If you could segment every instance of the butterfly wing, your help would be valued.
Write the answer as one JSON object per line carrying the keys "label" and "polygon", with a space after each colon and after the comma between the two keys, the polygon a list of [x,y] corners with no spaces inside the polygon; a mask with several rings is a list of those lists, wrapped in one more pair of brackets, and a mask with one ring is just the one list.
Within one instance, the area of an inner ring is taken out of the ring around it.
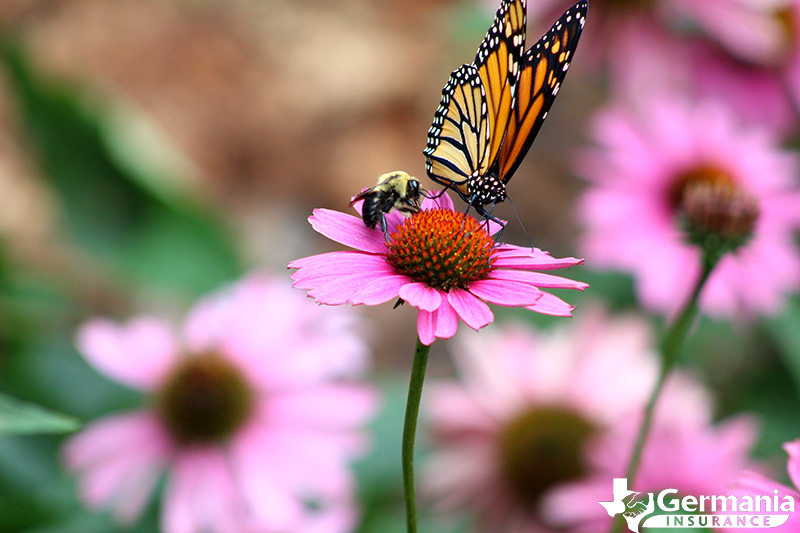
{"label": "butterfly wing", "polygon": [[466,184],[471,177],[485,175],[497,158],[513,104],[514,90],[519,72],[519,65],[524,47],[525,17],[525,0],[503,0],[492,25],[481,43],[472,65],[464,65],[453,72],[442,93],[442,98],[429,131],[425,153],[427,170],[431,179],[446,186],[455,186],[462,195],[467,195]]}
{"label": "butterfly wing", "polygon": [[566,11],[540,40],[523,55],[516,91],[515,100],[497,162],[497,175],[505,184],[509,181],[527,152],[540,129],[559,90],[570,64],[585,22],[588,10],[588,1],[581,0]]}
{"label": "butterfly wing", "polygon": [[498,10],[494,21],[481,44],[475,57],[474,64],[477,68],[487,96],[487,110],[490,142],[488,160],[488,167],[495,161],[504,137],[514,105],[515,92],[518,80],[520,64],[525,46],[526,0],[504,0]]}
{"label": "butterfly wing", "polygon": [[428,142],[425,150],[427,171],[432,180],[446,186],[453,186],[466,195],[466,182],[477,171],[488,168],[486,160],[489,143],[489,135],[486,94],[477,69],[472,65],[466,64],[455,70],[443,90],[441,102],[428,133]]}

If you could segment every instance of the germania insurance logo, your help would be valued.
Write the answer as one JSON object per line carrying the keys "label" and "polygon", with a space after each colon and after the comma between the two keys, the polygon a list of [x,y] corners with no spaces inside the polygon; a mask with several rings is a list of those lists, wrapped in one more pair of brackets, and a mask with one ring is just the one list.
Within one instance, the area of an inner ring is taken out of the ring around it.
{"label": "germania insurance logo", "polygon": [[628,490],[628,479],[616,477],[613,481],[613,500],[599,502],[612,517],[622,514],[631,532],[638,533],[642,527],[675,528],[710,527],[745,528],[773,528],[784,524],[795,510],[795,499],[788,495],[780,496],[778,489],[774,490],[772,495],[742,496],[703,495],[678,497],[677,489],[666,489],[656,494],[651,492],[646,494]]}

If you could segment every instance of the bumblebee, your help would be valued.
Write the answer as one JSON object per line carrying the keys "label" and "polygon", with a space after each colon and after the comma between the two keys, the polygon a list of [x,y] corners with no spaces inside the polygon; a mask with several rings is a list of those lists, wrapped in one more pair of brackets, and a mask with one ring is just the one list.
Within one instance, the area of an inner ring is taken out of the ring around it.
{"label": "bumblebee", "polygon": [[420,211],[420,197],[425,194],[418,180],[402,171],[395,171],[380,176],[376,185],[353,198],[350,205],[359,200],[364,200],[362,211],[362,217],[366,226],[373,229],[380,223],[382,231],[387,234],[387,226],[385,217],[393,208],[406,215],[411,215]]}

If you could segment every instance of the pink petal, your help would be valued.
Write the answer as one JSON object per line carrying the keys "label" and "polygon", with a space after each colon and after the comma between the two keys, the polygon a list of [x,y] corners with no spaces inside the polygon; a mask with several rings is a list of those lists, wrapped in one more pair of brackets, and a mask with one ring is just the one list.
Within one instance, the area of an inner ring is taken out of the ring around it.
{"label": "pink petal", "polygon": [[81,497],[91,507],[101,507],[112,508],[117,519],[124,523],[130,523],[140,515],[155,487],[159,475],[165,466],[170,448],[161,426],[150,413],[134,413],[134,414],[111,417],[95,423],[68,441],[63,450],[65,463],[69,469],[75,471],[79,476]]}
{"label": "pink petal", "polygon": [[458,320],[458,316],[452,306],[446,300],[442,300],[440,307],[436,310],[431,312],[420,310],[418,314],[418,323],[417,321],[419,339],[424,345],[431,345],[436,338],[449,338],[453,336],[457,330]]}
{"label": "pink petal", "polygon": [[[539,289],[530,285],[511,281],[497,280],[491,278],[479,281],[471,284],[469,290],[472,294],[487,301],[498,305],[509,306],[524,306],[531,305],[538,301],[542,293]],[[492,273],[493,276],[497,271]]]}
{"label": "pink petal", "polygon": [[325,209],[315,209],[309,221],[315,230],[325,236],[339,243],[361,251],[379,254],[385,253],[387,249],[383,232],[379,229],[371,229],[366,227],[362,219],[341,212]]}
{"label": "pink petal", "polygon": [[291,274],[292,279],[301,280],[311,278],[331,276],[364,274],[365,271],[360,269],[371,268],[369,272],[394,273],[393,268],[388,264],[383,256],[363,252],[347,251],[331,252],[300,258],[289,263],[288,268],[299,269]]}
{"label": "pink petal", "polygon": [[318,386],[301,390],[271,395],[266,403],[267,411],[266,416],[272,423],[290,427],[306,427],[318,429],[341,429],[354,428],[368,421],[375,412],[378,401],[377,395],[367,387],[331,384]]}
{"label": "pink petal", "polygon": [[796,493],[792,489],[772,479],[766,477],[762,474],[747,470],[739,472],[734,485],[736,492],[740,492],[747,493],[751,495],[771,495],[774,489],[778,489],[783,494],[789,494]]}
{"label": "pink petal", "polygon": [[570,317],[572,316],[571,312],[575,307],[570,305],[554,295],[545,292],[541,292],[542,296],[534,305],[528,306],[525,308],[542,314],[554,316]]}
{"label": "pink petal", "polygon": [[424,283],[420,282],[413,282],[405,284],[400,290],[399,296],[413,306],[425,311],[435,311],[441,305],[442,297],[440,291],[429,287]]}
{"label": "pink petal", "polygon": [[492,322],[493,318],[493,313],[484,302],[469,292],[455,288],[449,291],[448,296],[448,301],[461,319],[471,328],[477,330]]}
{"label": "pink petal", "polygon": [[419,310],[418,314],[417,325],[419,339],[421,343],[428,346],[432,344],[436,338],[435,334],[434,311],[430,311]]}
{"label": "pink petal", "polygon": [[245,529],[244,503],[238,491],[232,472],[222,451],[215,448],[184,450],[177,457],[169,476],[165,493],[161,520],[162,530],[168,533],[178,533],[204,531],[234,533]]}
{"label": "pink petal", "polygon": [[[350,303],[354,305],[364,304],[365,305],[376,305],[384,303],[397,297],[404,287],[407,286],[409,281],[407,277],[402,275],[393,274],[391,275],[384,275],[367,282],[356,290],[350,299]],[[364,278],[363,273],[360,277]]]}
{"label": "pink petal", "polygon": [[588,288],[588,284],[557,276],[536,272],[513,270],[495,270],[490,275],[490,279],[495,279],[513,281],[529,284],[541,288],[558,288],[582,290]]}
{"label": "pink petal", "polygon": [[78,348],[92,365],[108,377],[132,387],[148,390],[157,386],[168,371],[176,355],[176,347],[172,331],[166,323],[154,318],[141,318],[131,321],[126,325],[119,325],[113,322],[101,319],[90,321],[79,329],[77,336]]}
{"label": "pink petal", "polygon": [[585,260],[568,257],[559,259],[551,257],[548,253],[535,248],[534,249],[505,244],[498,248],[495,252],[496,259],[494,265],[498,268],[529,270],[550,270],[570,267],[582,264]]}
{"label": "pink petal", "polygon": [[[400,281],[382,257],[360,252],[332,252],[308,257],[294,261],[288,267],[300,269],[290,275],[295,280],[294,287],[308,290],[308,294],[319,303],[330,305],[340,305],[351,302],[352,298],[365,288],[366,283],[383,278],[393,287]],[[379,296],[386,296],[385,291],[380,291],[365,294],[365,300]],[[380,286],[372,289],[380,289]]]}
{"label": "pink petal", "polygon": [[444,339],[448,339],[456,334],[458,323],[458,315],[451,305],[445,300],[443,300],[439,308],[433,312],[434,320],[434,332],[436,337]]}
{"label": "pink petal", "polygon": [[231,453],[231,463],[242,488],[243,495],[255,514],[255,518],[268,531],[292,531],[305,512],[298,498],[293,495],[285,475],[276,468],[276,464],[289,460],[291,469],[293,455],[287,455],[285,449],[274,446],[268,435],[243,435],[234,442]]}

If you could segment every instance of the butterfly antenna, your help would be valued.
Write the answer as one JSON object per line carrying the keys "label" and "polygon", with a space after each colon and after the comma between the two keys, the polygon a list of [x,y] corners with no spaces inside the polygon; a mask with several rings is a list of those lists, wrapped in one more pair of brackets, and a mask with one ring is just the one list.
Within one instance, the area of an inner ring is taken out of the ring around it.
{"label": "butterfly antenna", "polygon": [[[518,211],[510,197],[506,197],[511,205],[515,215],[522,229],[530,244],[532,249],[535,247],[529,234],[526,228],[519,215]],[[499,235],[505,228],[504,226],[497,235]]]}
{"label": "butterfly antenna", "polygon": [[429,199],[437,199],[443,195],[446,191],[448,187],[445,187],[438,193],[434,195],[429,195],[429,191],[423,189],[421,192],[422,195]]}

